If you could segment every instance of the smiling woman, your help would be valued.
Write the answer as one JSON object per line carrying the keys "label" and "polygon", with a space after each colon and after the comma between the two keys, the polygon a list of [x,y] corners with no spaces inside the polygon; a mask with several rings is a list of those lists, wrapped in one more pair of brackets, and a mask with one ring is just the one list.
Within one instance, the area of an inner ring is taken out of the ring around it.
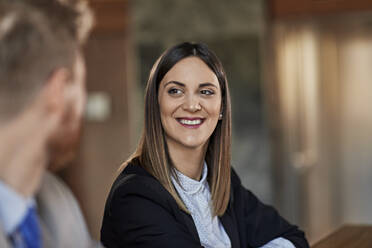
{"label": "smiling woman", "polygon": [[101,232],[101,241],[107,247],[214,247],[308,247],[304,233],[286,221],[271,207],[263,204],[249,191],[242,186],[239,178],[230,165],[231,129],[231,106],[227,80],[222,66],[216,55],[203,44],[182,43],[165,51],[153,66],[146,89],[145,100],[145,125],[140,144],[134,154],[123,164],[121,172],[114,183],[106,203]]}
{"label": "smiling woman", "polygon": [[[217,125],[221,111],[221,92],[218,79],[214,73],[200,58],[194,56],[183,59],[171,68],[160,82],[158,93],[161,120],[165,133],[165,137],[168,148],[169,154],[175,168],[187,176],[199,181],[201,175],[203,162],[208,142]],[[197,166],[190,166],[190,158],[194,158]]]}

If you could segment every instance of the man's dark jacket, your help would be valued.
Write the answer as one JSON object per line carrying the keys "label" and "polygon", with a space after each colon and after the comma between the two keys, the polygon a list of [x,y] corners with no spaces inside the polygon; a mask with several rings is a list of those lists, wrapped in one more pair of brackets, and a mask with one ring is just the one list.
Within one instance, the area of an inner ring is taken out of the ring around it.
{"label": "man's dark jacket", "polygon": [[[106,203],[101,231],[101,242],[106,248],[126,247],[145,248],[149,247],[170,248],[202,248],[195,224],[191,216],[180,209],[172,196],[158,181],[140,166],[138,160],[134,159],[117,178],[112,187]],[[238,248],[259,247],[276,238],[281,237],[289,240],[297,247],[309,248],[303,232],[295,226],[290,224],[279,215],[275,209],[262,203],[249,191],[243,187],[237,174],[232,169],[231,178],[231,196],[227,210],[220,220],[231,241],[232,248]]]}

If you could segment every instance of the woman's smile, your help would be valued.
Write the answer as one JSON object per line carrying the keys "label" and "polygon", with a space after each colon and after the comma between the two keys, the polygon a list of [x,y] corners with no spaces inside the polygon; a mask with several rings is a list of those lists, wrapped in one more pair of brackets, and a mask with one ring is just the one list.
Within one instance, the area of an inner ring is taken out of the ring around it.
{"label": "woman's smile", "polygon": [[177,121],[184,127],[194,129],[199,128],[203,123],[205,119],[206,118],[191,118],[184,117],[180,118],[176,118]]}

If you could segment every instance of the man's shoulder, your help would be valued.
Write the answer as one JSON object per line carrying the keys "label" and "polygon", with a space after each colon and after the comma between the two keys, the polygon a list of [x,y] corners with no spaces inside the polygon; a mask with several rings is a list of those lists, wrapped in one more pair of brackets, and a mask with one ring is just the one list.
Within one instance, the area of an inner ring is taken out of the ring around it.
{"label": "man's shoulder", "polygon": [[78,207],[77,201],[70,189],[68,187],[61,179],[49,172],[46,172],[42,180],[41,186],[36,196],[38,204],[43,204],[52,205],[55,207],[63,207],[66,205],[73,205],[74,208]]}
{"label": "man's shoulder", "polygon": [[10,248],[11,247],[6,236],[5,232],[2,228],[0,224],[0,247],[3,248],[8,248],[8,247]]}
{"label": "man's shoulder", "polygon": [[46,233],[51,232],[56,239],[51,242],[62,242],[60,245],[67,247],[66,245],[78,245],[85,248],[91,242],[84,219],[77,201],[71,191],[63,181],[51,173],[47,172],[45,173],[40,189],[36,196],[37,205],[42,225],[44,228]]}
{"label": "man's shoulder", "polygon": [[68,194],[68,195],[72,194],[70,190],[66,184],[57,176],[50,172],[46,171],[43,177],[41,187],[39,192],[44,190],[53,191],[55,192],[53,193],[64,194]]}

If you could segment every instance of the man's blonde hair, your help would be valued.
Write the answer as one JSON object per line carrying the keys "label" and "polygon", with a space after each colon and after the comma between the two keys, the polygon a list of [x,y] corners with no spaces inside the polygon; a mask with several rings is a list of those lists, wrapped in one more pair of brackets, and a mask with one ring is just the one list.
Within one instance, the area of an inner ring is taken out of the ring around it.
{"label": "man's blonde hair", "polygon": [[80,44],[84,44],[94,23],[94,17],[92,9],[89,6],[87,0],[16,0],[14,1],[24,2],[30,5],[35,7],[43,12],[48,18],[50,24],[57,27],[61,25],[67,28],[69,31],[76,39]]}
{"label": "man's blonde hair", "polygon": [[78,18],[78,13],[72,8],[61,4],[55,0],[51,1],[39,1],[45,3],[42,8],[37,6],[37,0],[32,0],[34,4],[28,4],[29,0],[15,0],[7,1],[3,0],[0,4],[0,96],[1,100],[0,105],[0,116],[8,113],[15,114],[27,104],[41,88],[56,69],[61,68],[65,68],[71,72],[71,76],[74,76],[72,69],[79,51],[81,42],[78,36],[78,26],[74,23]]}

